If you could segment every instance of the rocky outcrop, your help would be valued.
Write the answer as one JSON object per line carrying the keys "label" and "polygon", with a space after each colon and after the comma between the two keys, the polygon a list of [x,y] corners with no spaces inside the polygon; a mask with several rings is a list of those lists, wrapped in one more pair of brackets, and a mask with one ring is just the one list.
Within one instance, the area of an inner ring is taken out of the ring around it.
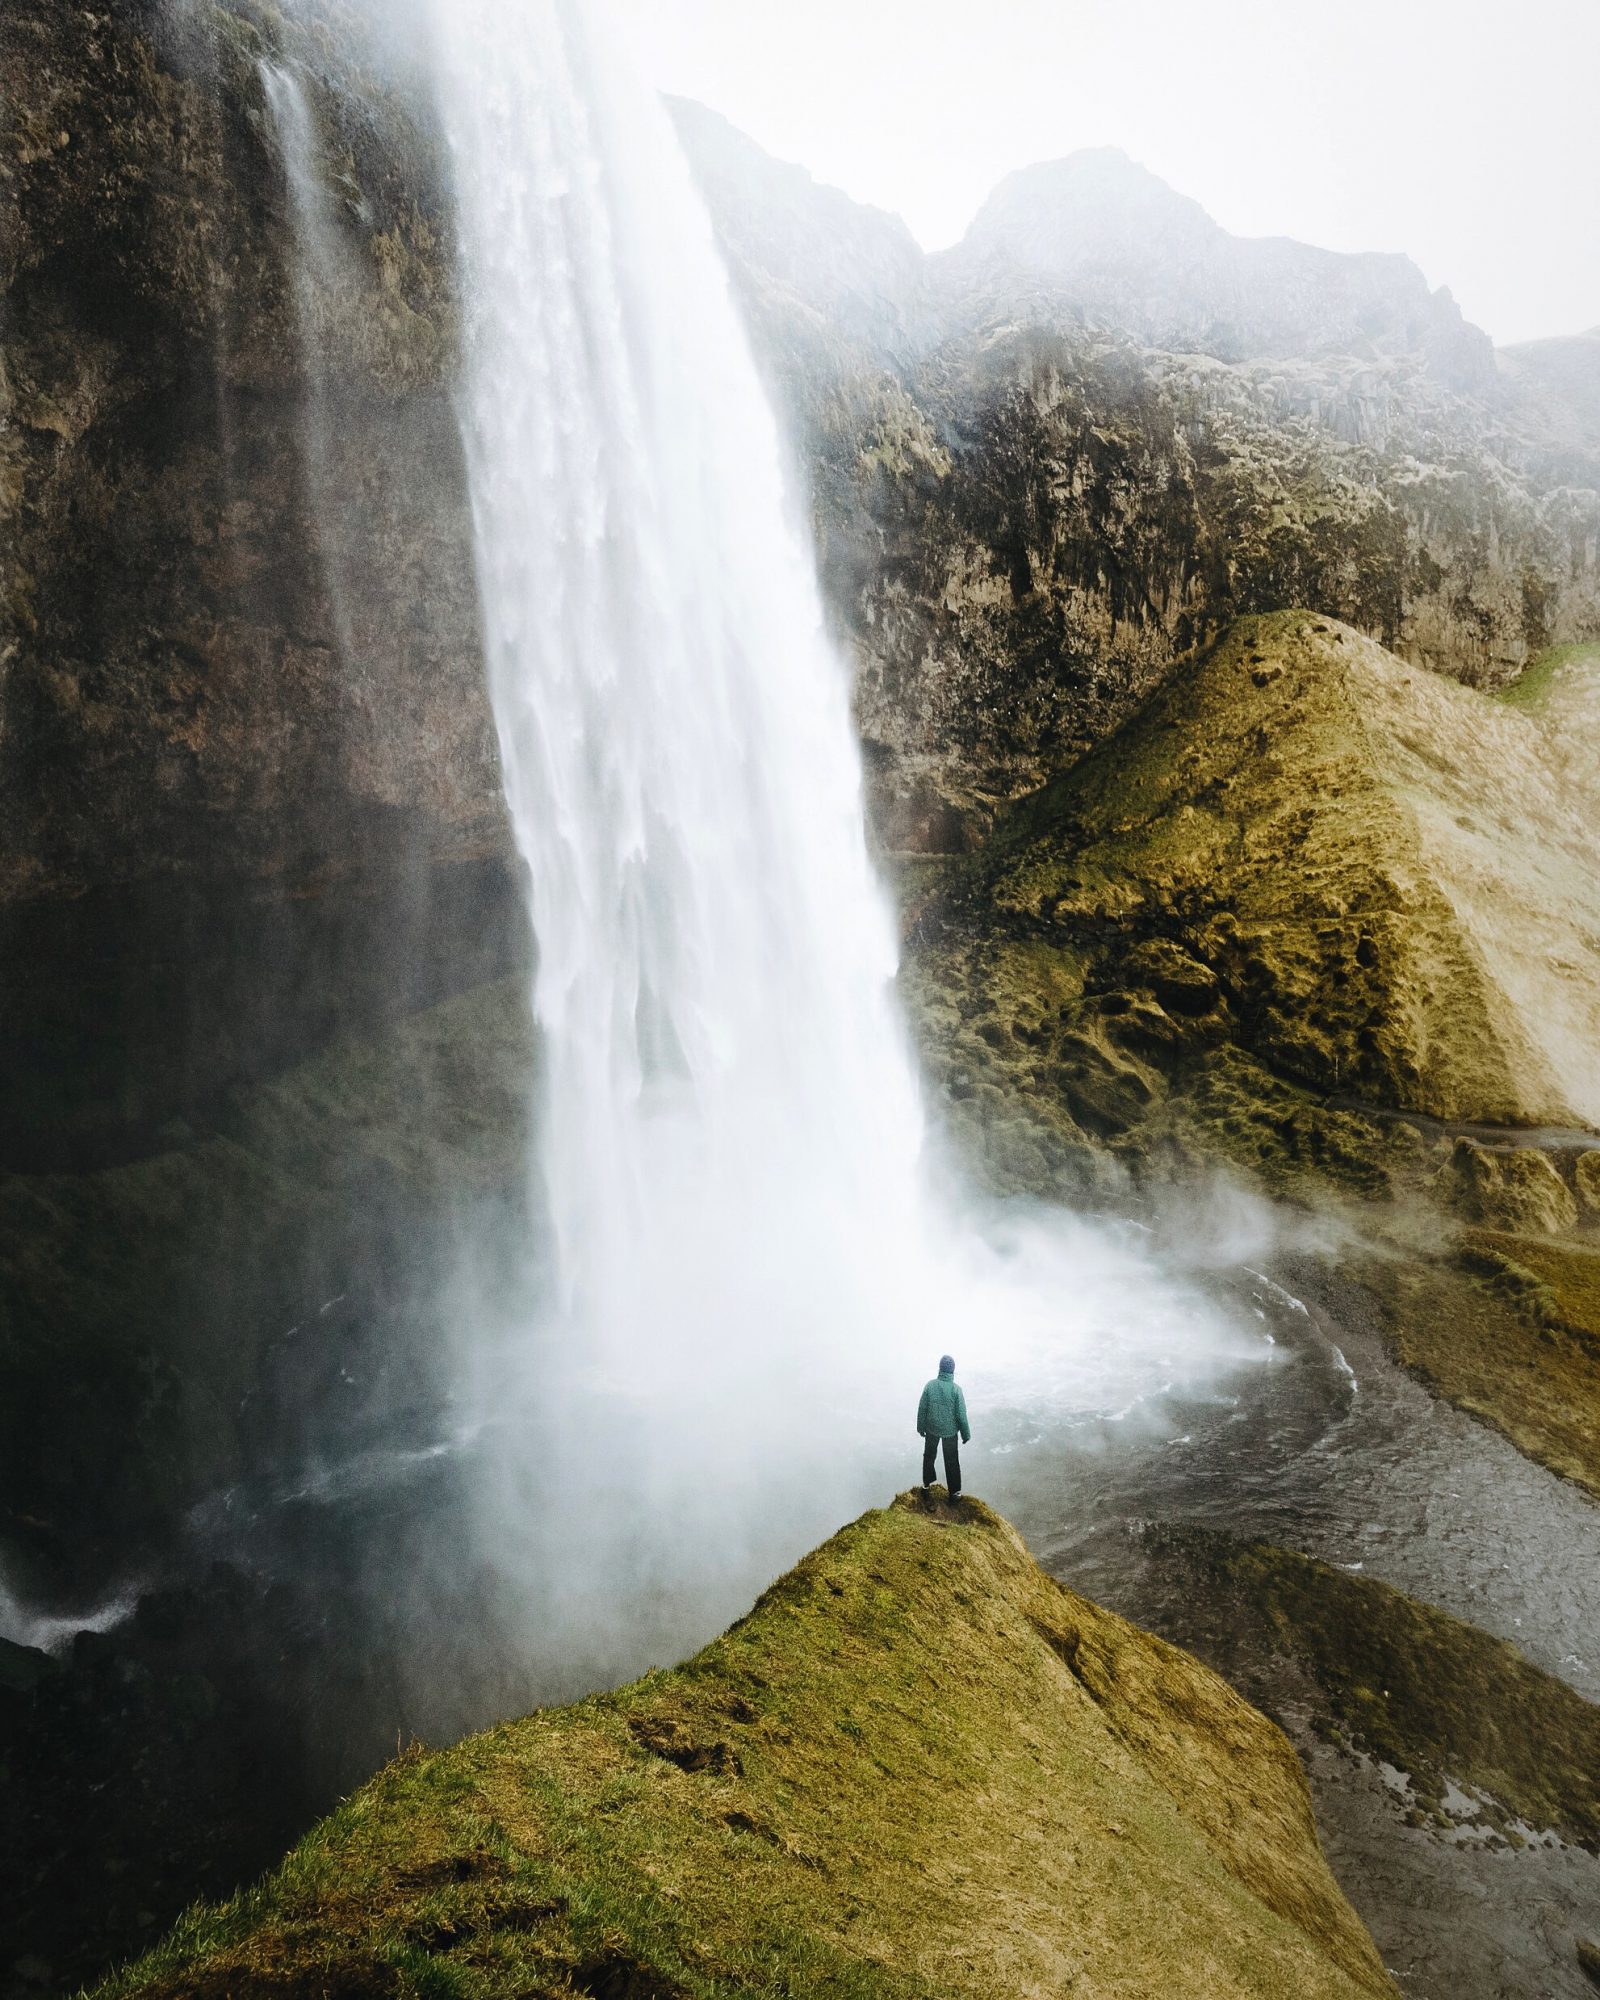
{"label": "rocky outcrop", "polygon": [[79,1608],[131,1568],[160,1562],[198,1502],[243,1480],[428,1422],[449,1385],[452,1287],[461,1269],[476,1269],[484,1285],[527,1240],[526,1165],[535,1052],[527,984],[517,977],[456,997],[363,1037],[348,1031],[337,1044],[255,1086],[235,1086],[202,1122],[171,1121],[140,1158],[78,1173],[0,1174],[0,1536],[6,1580],[25,1598]]}
{"label": "rocky outcrop", "polygon": [[[919,926],[919,956],[945,940],[1032,943],[1072,961],[1095,1044],[1149,1043],[1152,1007],[1203,1060],[1207,1043],[1224,1039],[1288,1083],[1391,1111],[1517,1127],[1600,1127],[1600,955],[1600,910],[1586,901],[1600,874],[1593,779],[1565,769],[1559,726],[1414,670],[1352,630],[1301,613],[1246,621],[1175,677],[1130,726],[1018,810]],[[1064,1012],[1049,1045],[1072,1035]],[[1100,996],[1129,998],[1106,1013]]]}
{"label": "rocky outcrop", "polygon": [[[325,1993],[425,1993],[467,1977],[481,1994],[684,1993],[722,1982],[742,1992],[957,1996],[1092,1989],[1147,2000],[1183,1985],[1218,1996],[1389,1994],[1395,1989],[1321,1859],[1304,1780],[1281,1734],[1195,1661],[1050,1581],[1003,1521],[972,1501],[955,1510],[907,1498],[850,1526],[773,1586],[725,1636],[680,1669],[392,1766],[306,1841],[260,1892],[187,1920],[178,1936],[117,1983],[127,1996],[282,1993],[312,1978]],[[952,1798],[961,1799],[959,1841],[947,1838]]]}
{"label": "rocky outcrop", "polygon": [[1600,326],[1581,334],[1522,343],[1498,350],[1500,372],[1511,388],[1542,453],[1551,478],[1572,483],[1593,483],[1594,464],[1600,455],[1600,330]]}
{"label": "rocky outcrop", "polygon": [[1546,1462],[1600,1491],[1600,1258],[1581,1199],[1600,1121],[1599,821],[1586,723],[1600,672],[1600,650],[1569,658],[1519,701],[1500,700],[1412,669],[1353,631],[1302,613],[1250,620],[1175,673],[1137,718],[1080,764],[1004,816],[980,854],[906,881],[913,916],[902,983],[952,1129],[1002,1188],[1095,1195],[1118,1166],[1146,1185],[1227,1171],[1320,1206],[1347,1202],[1352,1228],[1389,1234],[1368,1275],[1402,1359]]}
{"label": "rocky outcrop", "polygon": [[1354,625],[1419,664],[1473,684],[1497,685],[1551,639],[1600,629],[1600,494],[1530,496],[1476,444],[1425,466],[1341,443],[1306,417],[1274,415],[1249,381],[1216,363],[1194,366],[1023,330],[941,355],[900,392],[859,408],[858,428],[822,454],[837,476],[821,490],[826,574],[858,659],[857,710],[872,761],[880,831],[889,847],[963,847],[982,838],[997,804],[1031,791],[1105,738],[1186,654],[1239,614],[1303,604]]}
{"label": "rocky outcrop", "polygon": [[804,168],[777,161],[717,113],[688,99],[669,99],[669,111],[712,214],[728,265],[744,282],[746,304],[759,315],[758,338],[769,357],[789,339],[796,345],[786,357],[789,388],[807,347],[812,361],[908,354],[924,342],[928,302],[927,260],[904,222],[815,181]]}
{"label": "rocky outcrop", "polygon": [[1284,1725],[1307,1768],[1323,1837],[1343,1888],[1369,1922],[1385,1963],[1403,1983],[1459,1995],[1580,1993],[1576,1974],[1600,1893],[1600,1709],[1500,1639],[1362,1573],[1361,1563],[1331,1565],[1288,1550],[1183,1526],[1151,1524],[1139,1538],[1152,1573],[1141,1612]]}
{"label": "rocky outcrop", "polygon": [[[478,644],[470,545],[448,378],[455,339],[436,144],[423,114],[365,67],[357,30],[335,42],[265,6],[66,10],[22,0],[0,22],[0,91],[7,117],[0,185],[5,424],[0,579],[0,1002],[5,1022],[0,1158],[16,1166],[94,1162],[138,1150],[175,1113],[198,1114],[231,1084],[270,1073],[348,1027],[392,1016],[486,977],[521,948]],[[330,184],[331,256],[307,258],[267,86],[268,64],[295,80]]]}

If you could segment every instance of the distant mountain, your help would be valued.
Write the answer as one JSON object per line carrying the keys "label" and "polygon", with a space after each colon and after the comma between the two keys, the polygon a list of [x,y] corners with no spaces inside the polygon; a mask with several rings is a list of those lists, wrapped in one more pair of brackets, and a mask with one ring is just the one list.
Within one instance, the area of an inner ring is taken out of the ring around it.
{"label": "distant mountain", "polygon": [[1600,326],[1583,333],[1517,344],[1497,351],[1501,372],[1538,431],[1542,443],[1564,467],[1567,478],[1582,480],[1600,455]]}
{"label": "distant mountain", "polygon": [[1054,294],[1091,326],[1126,332],[1148,347],[1207,354],[1228,362],[1337,355],[1369,359],[1415,357],[1452,390],[1482,391],[1495,381],[1494,351],[1488,336],[1468,323],[1447,290],[1431,291],[1420,269],[1405,255],[1331,252],[1284,238],[1245,239],[1226,232],[1203,208],[1117,149],[1103,147],[1008,175],[985,203],[961,245],[933,261],[943,294],[1002,293],[1018,281]]}

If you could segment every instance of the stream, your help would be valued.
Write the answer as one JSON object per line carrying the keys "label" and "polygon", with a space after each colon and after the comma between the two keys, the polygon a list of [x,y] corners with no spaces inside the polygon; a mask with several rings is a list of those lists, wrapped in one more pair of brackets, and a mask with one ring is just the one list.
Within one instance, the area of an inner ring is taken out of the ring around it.
{"label": "stream", "polygon": [[[1018,1525],[1039,1561],[1061,1580],[1205,1657],[1209,1613],[1149,1550],[1146,1526],[1176,1524],[1274,1542],[1388,1583],[1506,1639],[1591,1700],[1600,1697],[1600,1504],[1521,1455],[1499,1435],[1432,1396],[1390,1361],[1354,1294],[1309,1265],[1280,1277],[1241,1270],[1226,1282],[1241,1308],[1272,1334],[1271,1360],[1200,1400],[1166,1404],[1164,1433],[1126,1447],[1101,1424],[1041,1422],[1018,1410],[990,1424],[1003,1434],[972,1456],[972,1484]],[[1600,1929],[1600,1860],[1528,1828],[1524,1847],[1491,1845],[1463,1826],[1442,1830],[1406,1825],[1398,1775],[1315,1735],[1307,1692],[1270,1660],[1237,1658],[1214,1663],[1286,1726],[1309,1774],[1324,1850],[1405,1993],[1434,2000],[1580,2000],[1594,1991],[1576,1959],[1575,1941]],[[1331,1296],[1315,1307],[1294,1296],[1293,1286]]]}

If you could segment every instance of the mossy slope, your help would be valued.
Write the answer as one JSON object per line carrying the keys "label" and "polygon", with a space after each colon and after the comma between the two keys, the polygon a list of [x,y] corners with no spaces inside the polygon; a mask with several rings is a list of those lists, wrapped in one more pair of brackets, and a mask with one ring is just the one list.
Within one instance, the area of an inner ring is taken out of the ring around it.
{"label": "mossy slope", "polygon": [[1542,1460],[1600,1490],[1600,1289],[1593,1281],[1600,1182],[1583,1134],[1600,1126],[1600,788],[1589,752],[1600,702],[1600,654],[1574,648],[1532,673],[1525,700],[1508,703],[1416,671],[1353,631],[1303,612],[1244,620],[1081,765],[1011,812],[984,851],[920,883],[903,984],[954,1125],[1003,1187],[1090,1189],[1118,1164],[1151,1181],[1224,1166],[1305,1201],[1349,1200],[1352,1223],[1390,1239],[1362,1266],[1403,1360]]}
{"label": "mossy slope", "polygon": [[1231,1036],[1284,1080],[1433,1116],[1522,1126],[1600,1124],[1600,799],[1551,728],[1483,695],[1417,672],[1352,630],[1303,613],[1244,620],[1099,752],[1016,811],[969,876],[965,908],[981,901],[1000,930],[1065,947],[1085,967],[1085,988],[1147,995],[1179,1029],[1225,1005]]}
{"label": "mossy slope", "polygon": [[973,1502],[957,1517],[908,1497],[855,1523],[799,1565],[704,1654],[614,1694],[504,1725],[447,1751],[403,1757],[312,1834],[266,1885],[222,1909],[195,1913],[161,1949],[102,1991],[118,1996],[433,1994],[604,1995],[1047,1995],[1347,1995],[1393,1991],[1363,1929],[1336,1889],[1318,1849],[1304,1779],[1280,1733],[1194,1660],[1066,1591],[1038,1571],[1007,1524]]}
{"label": "mossy slope", "polygon": [[1334,1741],[1344,1738],[1409,1775],[1420,1808],[1442,1818],[1449,1782],[1471,1791],[1483,1820],[1511,1831],[1513,1818],[1600,1853],[1600,1708],[1527,1660],[1512,1645],[1380,1582],[1262,1542],[1244,1543],[1201,1531],[1179,1530],[1167,1536],[1166,1555],[1193,1584],[1184,1601],[1205,1607],[1206,1631],[1181,1620],[1181,1636],[1231,1674],[1242,1655],[1259,1646],[1303,1664],[1321,1700],[1315,1726]]}
{"label": "mossy slope", "polygon": [[1469,1229],[1442,1255],[1396,1255],[1392,1245],[1380,1253],[1352,1260],[1347,1270],[1372,1292],[1396,1356],[1448,1400],[1497,1428],[1525,1453],[1600,1497],[1600,1246]]}

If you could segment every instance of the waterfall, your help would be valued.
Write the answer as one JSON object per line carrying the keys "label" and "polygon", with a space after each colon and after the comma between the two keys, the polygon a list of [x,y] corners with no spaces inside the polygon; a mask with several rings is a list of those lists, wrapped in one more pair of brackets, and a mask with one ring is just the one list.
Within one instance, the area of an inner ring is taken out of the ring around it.
{"label": "waterfall", "polygon": [[465,421],[493,699],[511,817],[527,868],[539,960],[534,1003],[546,1050],[540,1161],[551,1210],[553,1275],[561,1319],[603,1365],[637,1367],[640,1328],[678,1317],[702,1357],[717,1339],[771,1350],[853,1318],[914,1227],[921,1123],[916,1086],[890,998],[896,955],[890,915],[869,864],[845,678],[827,643],[812,565],[785,502],[780,444],[703,215],[662,109],[643,92],[621,89],[592,11],[549,1],[522,8],[455,0],[442,12],[448,125],[457,172],[469,315]]}
{"label": "waterfall", "polygon": [[[1082,1319],[1137,1263],[1065,1221],[1040,1255],[1003,1259],[934,1218],[924,1185],[919,1087],[893,1003],[894,927],[865,846],[859,761],[842,662],[829,649],[808,541],[785,492],[781,446],[706,218],[662,106],[626,70],[617,35],[591,0],[436,0],[434,23],[442,113],[457,185],[466,362],[460,395],[489,671],[507,800],[526,871],[539,959],[532,998],[543,1048],[536,1171],[550,1222],[538,1294],[485,1363],[484,1395],[510,1439],[508,1485],[491,1510],[499,1558],[531,1531],[541,1592],[571,1618],[654,1591],[667,1599],[725,1569],[729,1608],[782,1557],[883,1489],[889,1438],[913,1477],[915,1394],[948,1342],[973,1361],[1022,1329],[1049,1345],[1058,1374],[1081,1344]],[[1159,1372],[1194,1326],[1192,1311],[1147,1289],[1135,1307]]]}
{"label": "waterfall", "polygon": [[351,274],[340,236],[321,138],[302,82],[289,68],[262,58],[257,66],[275,148],[288,195],[294,254],[290,267],[294,320],[305,384],[302,444],[309,510],[315,529],[320,566],[337,644],[346,661],[354,656],[338,524],[340,512],[327,367],[327,316],[339,291],[350,287]]}

